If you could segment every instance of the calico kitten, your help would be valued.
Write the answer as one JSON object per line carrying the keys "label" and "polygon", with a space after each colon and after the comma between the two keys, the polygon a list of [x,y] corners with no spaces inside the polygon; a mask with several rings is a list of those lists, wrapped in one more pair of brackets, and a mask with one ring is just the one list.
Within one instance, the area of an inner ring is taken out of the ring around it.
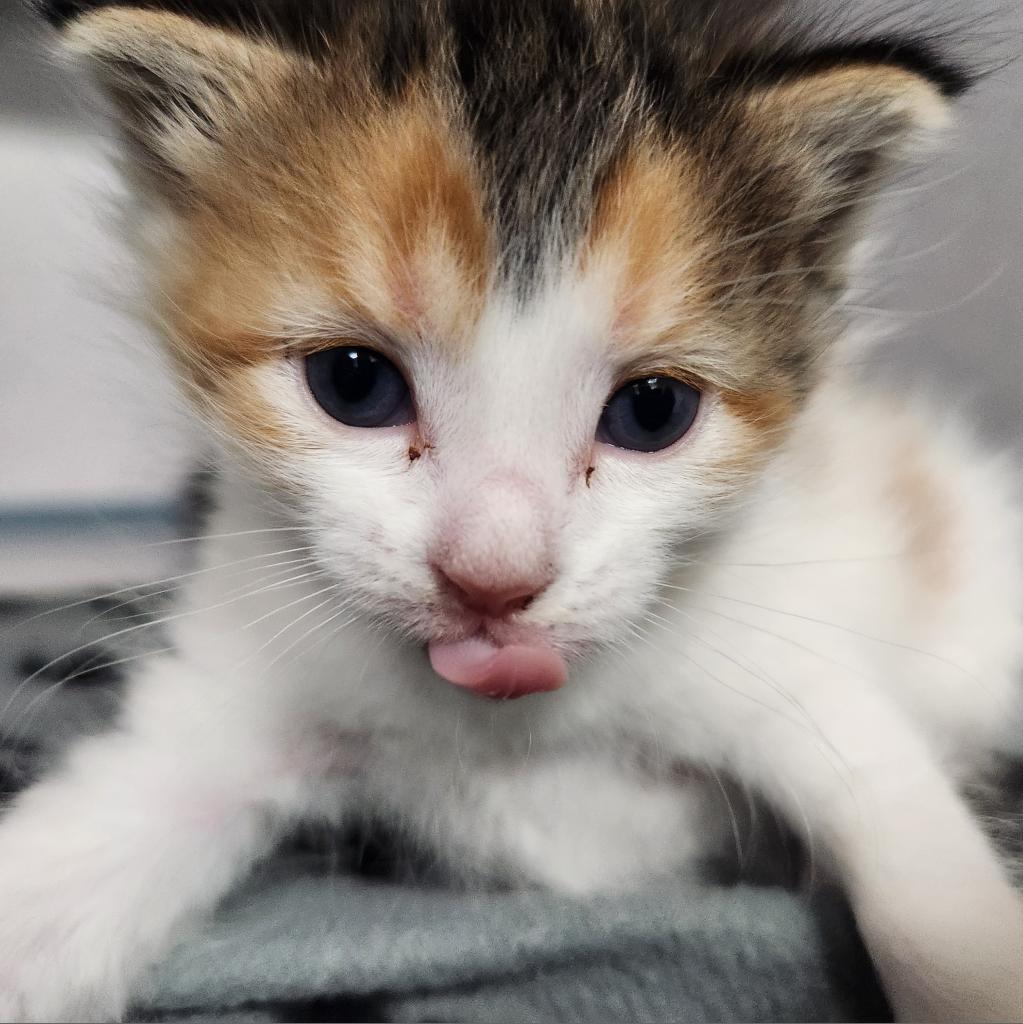
{"label": "calico kitten", "polygon": [[981,455],[955,430],[860,387],[840,370],[844,272],[864,202],[895,166],[941,130],[967,78],[924,43],[882,37],[823,44],[811,35],[737,32],[674,3],[621,0],[339,0],[294,19],[282,4],[203,15],[201,5],[59,6],[64,45],[94,67],[120,115],[138,187],[137,233],[149,277],[151,308],[177,375],[219,448],[215,506],[199,560],[168,623],[177,649],[138,670],[118,730],[79,747],[62,770],[23,794],[0,826],[0,1019],[105,1019],[122,1014],[150,964],[301,818],[382,814],[432,848],[454,874],[589,893],[690,869],[731,839],[711,778],[719,772],[761,794],[812,843],[817,864],[843,883],[897,1014],[906,1019],[1016,1020],[1023,1016],[1023,905],[956,791],[1000,752],[1017,752],[1023,637],[1019,514],[1001,465]]}

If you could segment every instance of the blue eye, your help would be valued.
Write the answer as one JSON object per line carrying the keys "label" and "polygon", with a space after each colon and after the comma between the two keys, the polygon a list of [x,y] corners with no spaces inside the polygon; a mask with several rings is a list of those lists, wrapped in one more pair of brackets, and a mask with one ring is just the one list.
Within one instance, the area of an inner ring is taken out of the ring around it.
{"label": "blue eye", "polygon": [[668,447],[681,438],[694,424],[700,401],[700,391],[674,378],[663,376],[653,376],[635,380],[626,384],[613,394],[606,405],[598,425],[597,440],[621,448],[644,452],[654,452]]}
{"label": "blue eye", "polygon": [[371,428],[406,424],[414,419],[413,406],[408,386],[398,369],[382,355],[366,347],[337,347],[310,354],[305,361],[307,381],[314,398],[328,415],[350,426]]}

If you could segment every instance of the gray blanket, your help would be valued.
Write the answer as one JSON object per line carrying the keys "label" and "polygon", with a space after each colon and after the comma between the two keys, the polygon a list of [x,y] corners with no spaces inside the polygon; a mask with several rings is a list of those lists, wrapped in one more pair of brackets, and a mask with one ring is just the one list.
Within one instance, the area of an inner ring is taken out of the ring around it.
{"label": "gray blanket", "polygon": [[[385,837],[355,848],[345,837],[330,836],[293,843],[228,900],[201,933],[186,940],[156,971],[133,1016],[141,1020],[295,1021],[302,1020],[586,1021],[837,1020],[887,1019],[888,1012],[845,909],[833,894],[802,895],[780,886],[673,884],[630,895],[582,901],[537,892],[459,892],[391,870]],[[109,642],[103,636],[146,620],[152,609],[137,601],[120,607],[97,601],[60,611],[24,602],[0,605],[0,706],[6,706],[0,758],[0,794],[8,797],[43,771],[77,735],[104,727],[117,708],[125,661],[161,643],[150,629],[132,630]]]}

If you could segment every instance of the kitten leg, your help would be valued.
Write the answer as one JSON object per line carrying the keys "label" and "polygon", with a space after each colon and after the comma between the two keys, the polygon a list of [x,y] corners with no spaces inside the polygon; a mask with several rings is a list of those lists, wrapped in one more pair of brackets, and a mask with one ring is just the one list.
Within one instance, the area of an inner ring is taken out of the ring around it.
{"label": "kitten leg", "polygon": [[766,795],[807,828],[815,841],[822,841],[848,891],[861,931],[900,1020],[1023,1021],[1023,899],[1014,889],[985,837],[915,729],[885,700],[860,684],[842,691],[841,699],[803,701],[814,727],[783,726],[780,715],[763,723],[740,756],[746,778],[757,778]]}
{"label": "kitten leg", "polygon": [[280,768],[237,720],[214,722],[215,698],[200,702],[201,689],[180,685],[185,667],[165,660],[147,669],[146,685],[135,690],[122,730],[80,744],[62,770],[23,793],[0,822],[0,1021],[110,1020],[121,1017],[144,971],[167,949],[187,920],[209,909],[254,861],[269,851],[283,821],[302,803],[303,781]]}

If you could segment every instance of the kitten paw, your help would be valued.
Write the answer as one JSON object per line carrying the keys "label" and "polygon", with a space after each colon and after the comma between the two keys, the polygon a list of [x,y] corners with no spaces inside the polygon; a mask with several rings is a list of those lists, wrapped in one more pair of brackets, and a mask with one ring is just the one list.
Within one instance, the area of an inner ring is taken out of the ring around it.
{"label": "kitten paw", "polygon": [[116,903],[116,892],[89,893],[76,886],[59,886],[56,875],[32,872],[22,860],[18,872],[8,873],[13,858],[8,857],[0,867],[0,1022],[71,1021],[111,1021],[121,1019],[127,1007],[130,980],[137,965],[132,960],[134,951],[125,944],[125,929],[119,929],[110,917],[102,915],[104,900],[108,909]]}
{"label": "kitten paw", "polygon": [[68,945],[30,944],[22,939],[11,944],[9,934],[0,937],[0,1021],[18,1024],[22,1022],[115,1021],[122,1019],[126,1008],[126,987],[123,976],[104,955],[109,950],[95,949],[87,951]]}

